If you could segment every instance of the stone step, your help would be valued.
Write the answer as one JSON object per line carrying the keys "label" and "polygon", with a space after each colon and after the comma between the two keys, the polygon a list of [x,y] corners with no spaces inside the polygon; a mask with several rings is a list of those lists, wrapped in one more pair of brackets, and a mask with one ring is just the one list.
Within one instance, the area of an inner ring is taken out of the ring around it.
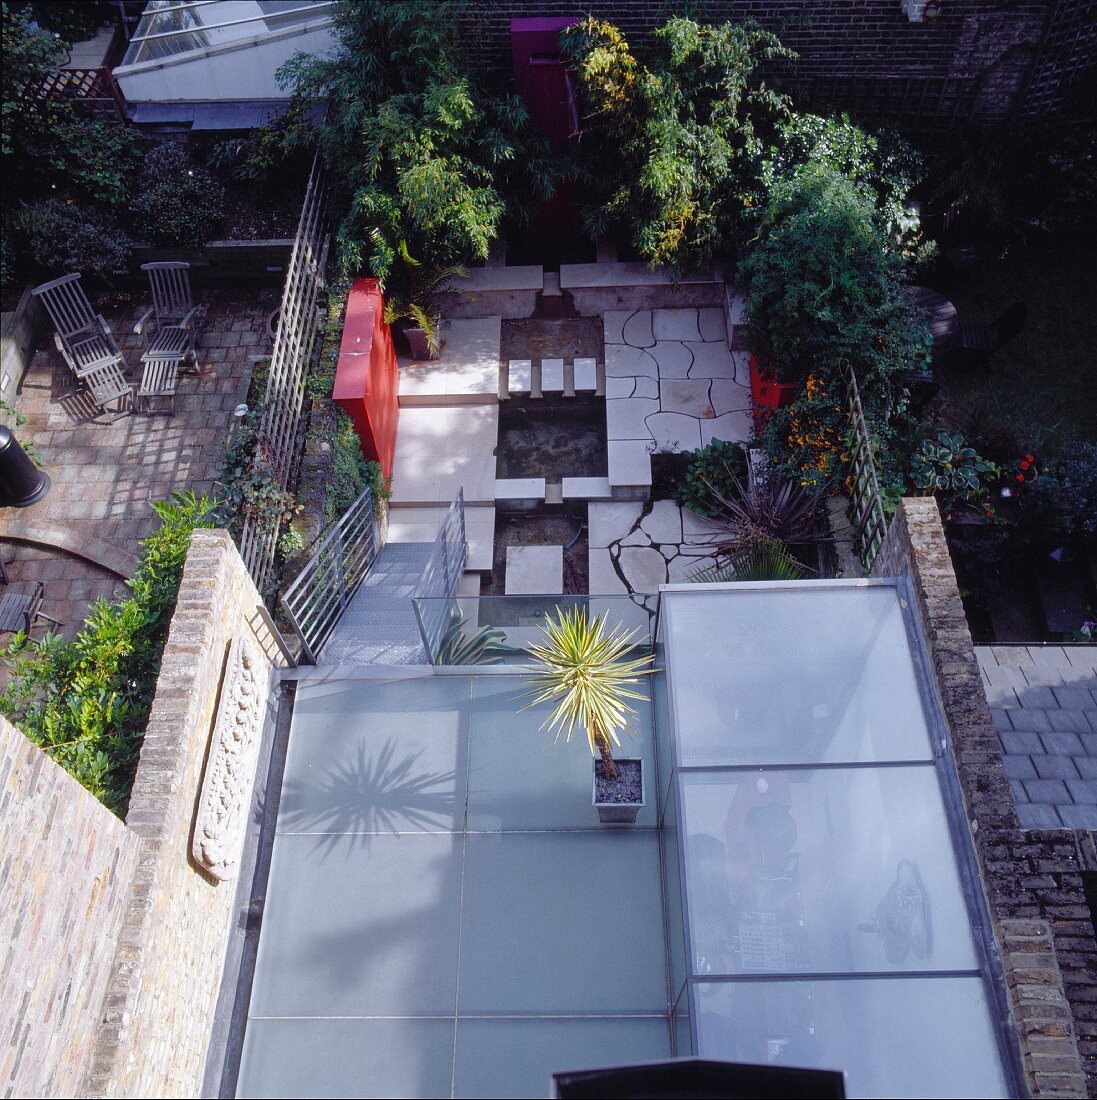
{"label": "stone step", "polygon": [[394,457],[391,506],[395,509],[417,505],[448,505],[463,487],[467,504],[493,504],[496,462],[494,454],[498,441],[498,404],[488,405],[457,405],[449,407],[408,407],[401,409]]}
{"label": "stone step", "polygon": [[[411,506],[390,509],[388,531],[388,543],[414,543],[436,539],[449,507],[435,506]],[[466,570],[477,572],[490,572],[492,568],[494,535],[496,510],[494,506],[477,506],[465,508],[466,537],[469,545]]]}
{"label": "stone step", "polygon": [[522,360],[510,360],[507,369],[507,378],[506,391],[509,396],[529,395],[532,388],[532,360],[520,359]]}

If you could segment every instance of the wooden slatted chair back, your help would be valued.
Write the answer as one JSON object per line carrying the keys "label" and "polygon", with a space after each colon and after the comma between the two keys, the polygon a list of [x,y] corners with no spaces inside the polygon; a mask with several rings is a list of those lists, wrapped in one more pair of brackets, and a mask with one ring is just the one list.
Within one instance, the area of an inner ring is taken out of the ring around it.
{"label": "wooden slatted chair back", "polygon": [[97,327],[98,319],[80,283],[79,273],[63,276],[32,289],[32,293],[43,303],[59,336],[66,341],[73,336]]}
{"label": "wooden slatted chair back", "polygon": [[191,312],[193,305],[189,280],[189,262],[158,262],[140,265],[148,274],[158,328],[180,322]]}

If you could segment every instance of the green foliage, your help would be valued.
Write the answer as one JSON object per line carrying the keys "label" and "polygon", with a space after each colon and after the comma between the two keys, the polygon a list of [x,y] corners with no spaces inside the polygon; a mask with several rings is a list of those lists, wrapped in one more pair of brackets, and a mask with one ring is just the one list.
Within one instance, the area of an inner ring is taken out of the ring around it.
{"label": "green foliage", "polygon": [[762,166],[763,192],[759,195],[758,212],[764,211],[770,193],[774,187],[794,174],[801,165],[820,164],[873,193],[878,224],[896,246],[913,257],[920,253],[921,235],[909,211],[908,195],[923,176],[923,163],[919,154],[896,134],[871,133],[851,121],[847,115],[831,117],[795,112],[780,128],[778,139]]}
{"label": "green foliage", "polygon": [[89,121],[75,118],[58,124],[53,131],[54,140],[46,157],[48,167],[64,185],[81,197],[110,207],[120,207],[127,202],[133,178],[142,160],[142,143],[136,131],[127,125]]}
{"label": "green foliage", "polygon": [[677,271],[697,266],[720,254],[735,235],[744,210],[756,201],[762,153],[773,144],[778,126],[789,119],[789,100],[766,83],[765,68],[796,56],[756,23],[705,25],[676,16],[654,33],[655,51],[647,65],[633,55],[619,28],[590,16],[561,34],[563,49],[575,71],[583,120],[577,174],[584,197],[583,220],[590,235],[623,234],[651,265],[665,264]]}
{"label": "green foliage", "polygon": [[480,628],[471,633],[465,633],[465,621],[460,606],[454,602],[450,609],[446,627],[440,640],[434,664],[442,665],[499,664],[502,660],[501,652],[506,649],[504,644],[505,632],[487,627]]}
{"label": "green foliage", "polygon": [[92,37],[108,17],[111,4],[102,0],[77,0],[73,2],[59,2],[55,0],[36,0],[32,5],[34,16],[38,22],[60,37],[65,43],[72,44]]}
{"label": "green foliage", "polygon": [[238,542],[249,520],[265,525],[285,525],[297,510],[295,496],[282,487],[274,472],[274,458],[269,442],[261,433],[262,407],[260,403],[243,417],[226,450],[218,478],[223,490],[219,503],[219,511],[222,522]]}
{"label": "green foliage", "polygon": [[207,169],[197,165],[184,145],[166,141],[157,145],[143,158],[137,196],[132,205],[133,224],[148,243],[196,249],[214,237],[222,222],[224,190]]}
{"label": "green foliage", "polygon": [[6,653],[14,677],[0,699],[0,710],[18,724],[23,732],[119,816],[124,816],[152,701],[161,658],[193,529],[213,526],[213,501],[180,492],[169,501],[153,504],[161,526],[143,542],[139,564],[128,584],[129,596],[113,603],[101,599],[93,606],[81,631],[71,640],[50,633],[37,640],[18,634]]}
{"label": "green foliage", "polygon": [[526,695],[533,699],[523,710],[546,701],[556,705],[542,727],[569,742],[577,726],[584,725],[592,755],[600,755],[607,779],[616,778],[611,745],[620,745],[619,732],[636,712],[627,700],[647,698],[633,688],[641,676],[653,674],[651,654],[635,657],[634,630],[607,629],[608,615],[591,617],[585,607],[559,608],[555,619],[548,619],[544,626],[544,642],[529,644],[526,648],[535,665],[531,681],[535,688]]}
{"label": "green foliage", "polygon": [[10,183],[14,171],[26,171],[27,162],[46,155],[53,146],[52,127],[58,122],[72,116],[68,105],[49,101],[35,104],[33,111],[28,105],[34,90],[63,60],[65,53],[64,45],[53,34],[31,26],[31,12],[26,8],[15,9],[2,3],[2,44],[3,64],[0,68],[2,84],[2,151],[5,173]]}
{"label": "green foliage", "polygon": [[679,505],[701,516],[712,517],[718,514],[719,502],[716,493],[726,494],[734,490],[734,478],[743,483],[747,478],[747,458],[743,446],[738,443],[714,439],[710,444],[699,450],[691,452],[684,478],[675,488],[675,499]]}
{"label": "green foliage", "polygon": [[966,444],[962,435],[941,430],[935,439],[925,438],[912,455],[910,462],[910,477],[915,488],[935,494],[940,493],[949,501],[956,500],[972,502],[982,499],[987,494],[989,482],[998,477],[1000,472],[995,464],[983,458],[971,447]]}
{"label": "green foliage", "polygon": [[74,271],[106,276],[126,269],[133,246],[132,240],[111,218],[92,209],[84,209],[72,200],[49,198],[35,203],[22,206],[14,217],[13,229],[18,251],[41,273],[55,275]]}
{"label": "green foliage", "polygon": [[423,330],[431,358],[437,358],[441,347],[441,314],[437,304],[438,295],[444,291],[452,279],[466,277],[468,269],[458,265],[444,266],[424,263],[414,258],[407,250],[405,242],[400,242],[400,255],[404,279],[390,279],[390,289],[385,298],[384,321],[391,325],[404,319]]}
{"label": "green foliage", "polygon": [[447,4],[364,0],[337,6],[333,21],[337,46],[322,59],[299,54],[280,70],[279,77],[294,90],[295,106],[318,100],[328,103],[327,119],[320,129],[321,147],[333,181],[345,189],[345,211],[337,231],[340,269],[347,274],[368,270],[393,291],[406,271],[398,262],[402,245],[414,255],[441,267],[485,258],[507,215],[517,219],[553,193],[556,180],[543,142],[536,137],[522,104],[514,97],[491,99],[475,88],[458,63],[454,20]]}
{"label": "green foliage", "polygon": [[222,178],[233,182],[263,187],[273,182],[277,176],[293,166],[293,162],[310,154],[315,143],[315,130],[308,120],[302,103],[295,103],[276,119],[262,126],[216,143],[211,150],[208,160],[209,166]]}
{"label": "green foliage", "polygon": [[718,583],[764,581],[786,581],[802,579],[806,572],[804,566],[792,556],[781,543],[766,540],[753,543],[689,574],[688,581],[695,583]]}
{"label": "green foliage", "polygon": [[331,439],[333,459],[332,477],[326,488],[324,503],[325,518],[330,523],[338,519],[367,487],[371,490],[371,496],[375,507],[389,500],[391,492],[384,478],[380,464],[363,456],[360,441],[352,420],[341,410],[337,410],[335,434]]}
{"label": "green foliage", "polygon": [[1050,461],[1033,482],[1026,486],[1021,501],[1023,515],[1029,527],[1043,535],[1058,538],[1097,535],[1097,443],[1073,439],[1064,443],[1056,457]]}

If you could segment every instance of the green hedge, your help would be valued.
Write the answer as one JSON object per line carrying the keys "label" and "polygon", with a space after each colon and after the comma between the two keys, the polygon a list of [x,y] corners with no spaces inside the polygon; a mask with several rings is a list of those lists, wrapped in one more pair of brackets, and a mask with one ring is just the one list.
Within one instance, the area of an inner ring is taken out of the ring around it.
{"label": "green hedge", "polygon": [[172,501],[151,504],[160,519],[160,527],[143,541],[139,564],[128,584],[130,596],[112,603],[102,598],[93,605],[81,631],[72,640],[50,633],[37,640],[18,634],[5,654],[14,674],[11,684],[0,697],[0,709],[32,740],[121,818],[125,815],[191,535],[194,529],[213,526],[214,501],[189,492],[173,494]]}

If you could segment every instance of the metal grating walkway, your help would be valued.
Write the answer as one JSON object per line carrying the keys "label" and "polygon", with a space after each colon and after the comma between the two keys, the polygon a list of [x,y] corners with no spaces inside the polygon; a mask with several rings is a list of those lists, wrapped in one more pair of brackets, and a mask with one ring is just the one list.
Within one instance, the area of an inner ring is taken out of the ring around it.
{"label": "metal grating walkway", "polygon": [[432,543],[390,543],[381,550],[339,623],[319,655],[318,664],[322,666],[374,664],[387,665],[428,664],[411,598],[432,551]]}

